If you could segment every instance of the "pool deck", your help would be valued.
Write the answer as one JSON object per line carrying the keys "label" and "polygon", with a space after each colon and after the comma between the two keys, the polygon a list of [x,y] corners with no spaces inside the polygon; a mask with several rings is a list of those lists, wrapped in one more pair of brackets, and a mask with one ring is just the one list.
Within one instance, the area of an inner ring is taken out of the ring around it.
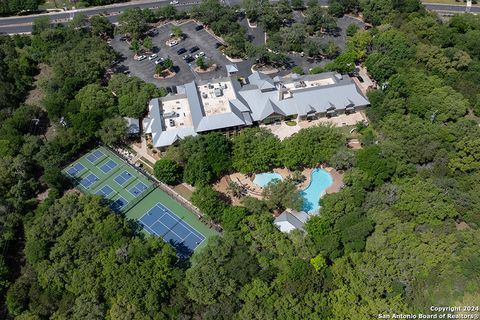
{"label": "pool deck", "polygon": [[[264,190],[253,182],[255,175],[248,176],[241,173],[237,172],[232,174],[222,177],[219,182],[214,185],[215,189],[229,197],[234,205],[240,205],[240,199],[231,195],[227,190],[229,181],[232,181],[244,187],[246,195],[261,199],[262,199],[262,191]],[[328,172],[332,176],[333,184],[327,188],[321,196],[322,197],[326,194],[338,192],[343,186],[343,174],[331,167],[326,167],[322,166],[321,168]],[[299,191],[306,189],[310,184],[312,171],[317,168],[306,168],[301,173],[306,179],[301,183],[297,185]],[[286,168],[276,168],[271,171],[279,174],[284,178],[285,178],[294,172]]]}

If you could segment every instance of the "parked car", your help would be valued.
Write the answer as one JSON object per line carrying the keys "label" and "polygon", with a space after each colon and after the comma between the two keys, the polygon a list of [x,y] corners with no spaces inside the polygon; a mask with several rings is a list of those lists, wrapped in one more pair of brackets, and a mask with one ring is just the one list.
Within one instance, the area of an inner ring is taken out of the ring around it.
{"label": "parked car", "polygon": [[196,31],[202,30],[204,28],[203,25],[197,25],[195,28]]}
{"label": "parked car", "polygon": [[199,50],[199,47],[197,46],[195,46],[189,49],[190,54],[191,53],[193,53]]}
{"label": "parked car", "polygon": [[174,40],[173,41],[169,41],[168,44],[168,46],[172,47],[178,45],[178,41]]}
{"label": "parked car", "polygon": [[156,28],[152,28],[154,29],[150,29],[149,32],[148,30],[146,34],[151,37],[153,37],[159,34],[159,32]]}
{"label": "parked car", "polygon": [[173,0],[174,1],[170,1],[170,5],[175,5],[179,3],[179,1]]}
{"label": "parked car", "polygon": [[196,59],[192,56],[190,55],[185,59],[184,59],[186,63],[189,63],[194,61]]}
{"label": "parked car", "polygon": [[145,55],[141,55],[136,58],[138,59],[136,60],[141,61],[147,58]]}
{"label": "parked car", "polygon": [[155,59],[159,56],[157,54],[153,54],[148,57],[148,58],[150,61]]}
{"label": "parked car", "polygon": [[156,65],[161,64],[164,62],[164,58],[161,58],[155,61],[155,63]]}
{"label": "parked car", "polygon": [[224,45],[218,42],[215,44],[215,48],[217,48],[217,49],[221,47],[222,46]]}
{"label": "parked car", "polygon": [[200,57],[204,57],[205,55],[205,53],[204,52],[200,52],[197,54],[195,54],[195,59],[198,59]]}
{"label": "parked car", "polygon": [[177,94],[178,93],[177,88],[174,84],[171,88],[172,88],[172,90],[173,94]]}
{"label": "parked car", "polygon": [[172,88],[167,86],[165,89],[166,89],[167,93],[172,93]]}
{"label": "parked car", "polygon": [[186,52],[188,51],[184,48],[179,48],[181,49],[177,50],[177,54],[180,55],[185,53]]}

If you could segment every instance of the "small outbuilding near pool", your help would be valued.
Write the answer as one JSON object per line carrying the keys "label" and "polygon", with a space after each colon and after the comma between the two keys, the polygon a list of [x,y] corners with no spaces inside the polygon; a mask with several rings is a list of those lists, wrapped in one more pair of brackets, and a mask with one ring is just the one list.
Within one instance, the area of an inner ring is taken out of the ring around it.
{"label": "small outbuilding near pool", "polygon": [[308,219],[309,215],[302,211],[298,212],[294,210],[287,209],[274,220],[274,224],[284,233],[289,233],[294,230],[297,229],[304,233],[304,225]]}

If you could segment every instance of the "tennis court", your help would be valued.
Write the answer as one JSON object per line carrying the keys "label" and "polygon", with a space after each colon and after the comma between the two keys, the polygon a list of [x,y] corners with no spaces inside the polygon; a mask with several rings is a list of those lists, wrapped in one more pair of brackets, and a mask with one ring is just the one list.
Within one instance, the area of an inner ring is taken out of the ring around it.
{"label": "tennis court", "polygon": [[91,173],[89,175],[82,179],[80,183],[83,187],[88,189],[89,187],[97,181],[98,181],[98,177],[95,174]]}
{"label": "tennis court", "polygon": [[86,168],[81,164],[80,163],[76,163],[69,169],[67,171],[68,174],[73,177],[77,175]]}
{"label": "tennis court", "polygon": [[83,156],[62,171],[67,175],[70,176],[84,193],[101,196],[113,211],[125,214],[126,218],[138,221],[143,227],[146,234],[161,237],[177,249],[179,256],[187,257],[199,246],[203,246],[206,238],[218,234],[199,221],[197,217],[171,197],[159,189],[145,176],[107,148],[100,147]]}
{"label": "tennis court", "polygon": [[188,248],[189,250],[194,251],[199,244],[206,238],[197,231],[160,203],[158,203],[142,216],[139,221],[145,230],[151,234],[162,237],[165,241],[170,243],[174,246],[182,245]]}
{"label": "tennis court", "polygon": [[117,176],[116,176],[114,180],[120,185],[122,185],[133,177],[128,171],[124,171]]}
{"label": "tennis court", "polygon": [[108,200],[112,209],[118,212],[125,210],[136,202],[140,201],[145,195],[153,189],[153,184],[144,176],[108,149],[102,147],[96,149],[85,155],[63,171],[75,180],[80,188],[87,193],[101,196]]}
{"label": "tennis court", "polygon": [[110,186],[106,185],[105,186],[100,189],[100,190],[96,192],[96,195],[105,196],[103,197],[108,197],[113,191],[113,190]]}
{"label": "tennis court", "polygon": [[138,182],[136,185],[129,189],[129,191],[134,197],[138,197],[141,193],[147,189],[147,186],[141,182]]}
{"label": "tennis court", "polygon": [[94,163],[98,160],[104,157],[105,155],[100,150],[96,150],[90,154],[86,157],[88,161],[92,162],[90,163]]}
{"label": "tennis court", "polygon": [[117,166],[117,163],[114,161],[110,159],[107,162],[100,167],[100,171],[101,169],[103,173],[107,173],[109,172]]}

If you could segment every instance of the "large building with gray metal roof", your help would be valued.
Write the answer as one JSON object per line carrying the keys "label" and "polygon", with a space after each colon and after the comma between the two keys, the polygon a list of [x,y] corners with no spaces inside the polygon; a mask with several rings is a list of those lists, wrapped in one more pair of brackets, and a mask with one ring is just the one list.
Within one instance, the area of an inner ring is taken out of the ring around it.
{"label": "large building with gray metal roof", "polygon": [[149,104],[149,114],[143,121],[144,132],[152,136],[153,145],[158,148],[169,146],[186,137],[195,135],[199,133],[217,130],[235,130],[239,128],[260,123],[270,123],[287,118],[295,118],[299,121],[326,116],[334,116],[338,114],[354,112],[367,106],[369,102],[350,77],[332,72],[313,75],[293,75],[286,77],[278,77],[272,78],[260,72],[255,72],[248,77],[248,84],[241,85],[238,80],[228,77],[213,79],[207,82],[191,82],[177,87],[178,94],[152,99]]}

